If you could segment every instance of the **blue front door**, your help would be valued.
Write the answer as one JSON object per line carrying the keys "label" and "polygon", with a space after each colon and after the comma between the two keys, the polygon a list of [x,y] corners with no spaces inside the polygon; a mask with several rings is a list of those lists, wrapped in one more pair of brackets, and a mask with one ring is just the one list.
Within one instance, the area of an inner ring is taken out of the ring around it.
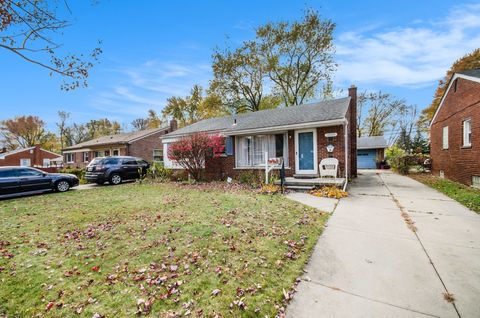
{"label": "blue front door", "polygon": [[301,131],[297,133],[297,157],[296,155],[297,163],[297,173],[316,173],[315,150],[315,140],[314,131]]}

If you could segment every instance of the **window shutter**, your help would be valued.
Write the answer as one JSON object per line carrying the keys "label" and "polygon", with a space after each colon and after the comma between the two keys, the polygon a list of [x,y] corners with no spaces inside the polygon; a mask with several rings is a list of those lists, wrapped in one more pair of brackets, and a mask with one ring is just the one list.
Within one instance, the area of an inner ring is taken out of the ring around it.
{"label": "window shutter", "polygon": [[233,155],[233,138],[231,136],[227,136],[229,137],[226,137],[225,146],[225,151],[226,155]]}

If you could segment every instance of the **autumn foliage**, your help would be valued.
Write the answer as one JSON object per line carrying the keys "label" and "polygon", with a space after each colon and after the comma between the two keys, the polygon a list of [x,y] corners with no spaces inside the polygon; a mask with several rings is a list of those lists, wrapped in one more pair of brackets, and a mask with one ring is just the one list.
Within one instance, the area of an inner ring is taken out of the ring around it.
{"label": "autumn foliage", "polygon": [[455,61],[442,80],[439,81],[439,84],[435,92],[433,100],[431,104],[426,108],[422,112],[422,116],[421,120],[428,123],[433,117],[448,86],[450,79],[454,73],[477,68],[480,68],[480,47],[470,53]]}
{"label": "autumn foliage", "polygon": [[191,176],[197,181],[201,179],[201,173],[205,166],[206,157],[210,155],[214,157],[220,156],[224,150],[224,138],[218,135],[209,135],[205,133],[199,133],[184,137],[178,141],[171,144],[168,150],[168,159],[175,161],[183,168],[188,171]]}

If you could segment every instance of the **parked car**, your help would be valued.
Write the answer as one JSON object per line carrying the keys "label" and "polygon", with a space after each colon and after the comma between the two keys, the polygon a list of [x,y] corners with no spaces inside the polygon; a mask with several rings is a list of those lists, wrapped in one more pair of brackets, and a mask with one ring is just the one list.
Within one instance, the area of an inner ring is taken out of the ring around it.
{"label": "parked car", "polygon": [[50,191],[64,192],[79,184],[79,180],[75,175],[58,173],[47,173],[38,169],[27,167],[8,166],[6,167],[0,167],[0,198],[4,198],[16,196],[22,194],[33,194]]}
{"label": "parked car", "polygon": [[93,159],[86,168],[85,179],[89,182],[94,182],[101,185],[107,181],[112,185],[117,185],[126,180],[132,180],[137,179],[146,174],[150,164],[142,158],[127,156],[111,156],[107,157],[98,157]]}

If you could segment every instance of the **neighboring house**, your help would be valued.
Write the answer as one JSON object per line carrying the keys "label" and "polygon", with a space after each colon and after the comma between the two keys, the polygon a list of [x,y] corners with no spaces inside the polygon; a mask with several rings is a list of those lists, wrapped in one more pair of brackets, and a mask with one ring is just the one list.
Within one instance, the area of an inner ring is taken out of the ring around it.
{"label": "neighboring house", "polygon": [[0,153],[0,166],[22,166],[42,168],[47,168],[61,164],[62,160],[62,155],[40,148],[39,145],[27,148],[22,148],[7,152]]}
{"label": "neighboring house", "polygon": [[318,177],[319,164],[322,159],[331,157],[339,159],[339,177],[351,177],[356,176],[357,151],[356,144],[356,114],[357,88],[353,86],[349,89],[349,97],[298,106],[285,107],[203,120],[168,134],[162,138],[164,145],[164,161],[166,167],[179,168],[179,166],[168,158],[168,148],[170,144],[185,136],[201,132],[225,136],[225,154],[217,158],[207,158],[205,165],[206,178],[211,179],[219,179],[229,177],[238,177],[242,172],[261,169],[265,169],[266,153],[269,158],[282,158],[286,168],[286,177]]}
{"label": "neighboring house", "polygon": [[370,137],[359,137],[357,140],[357,167],[360,169],[374,169],[378,168],[377,163],[384,161],[385,157],[385,149],[389,147],[386,141],[383,136],[372,136]]}
{"label": "neighboring house", "polygon": [[432,167],[432,173],[467,185],[471,185],[480,188],[480,69],[455,73],[452,77],[446,91],[430,124],[430,132]]}
{"label": "neighboring house", "polygon": [[150,162],[156,161],[163,162],[163,147],[160,137],[177,129],[177,123],[173,119],[168,126],[152,129],[120,134],[104,136],[88,141],[77,144],[63,149],[63,153],[65,165],[69,167],[85,167],[94,157],[113,156],[122,155],[140,157]]}

